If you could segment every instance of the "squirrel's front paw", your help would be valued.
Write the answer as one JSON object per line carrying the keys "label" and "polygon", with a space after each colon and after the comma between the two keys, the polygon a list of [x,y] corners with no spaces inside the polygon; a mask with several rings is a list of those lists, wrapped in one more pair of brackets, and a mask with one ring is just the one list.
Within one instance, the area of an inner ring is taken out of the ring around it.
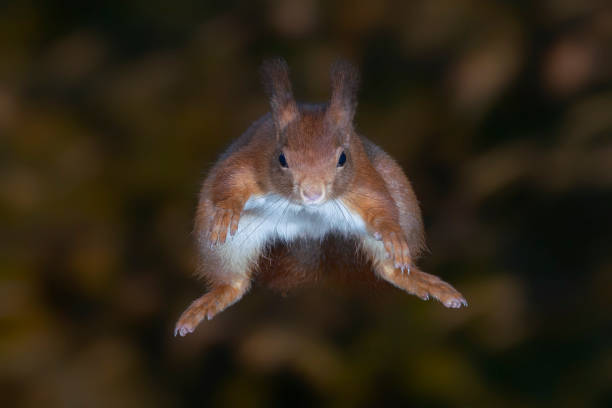
{"label": "squirrel's front paw", "polygon": [[382,241],[388,256],[393,262],[395,268],[399,269],[403,272],[410,273],[410,266],[412,265],[412,261],[407,241],[402,232],[375,232],[374,237],[378,240]]}
{"label": "squirrel's front paw", "polygon": [[237,207],[229,208],[225,208],[217,207],[212,217],[212,220],[209,232],[209,241],[211,246],[225,243],[227,237],[228,229],[231,236],[235,234],[238,228],[241,210]]}

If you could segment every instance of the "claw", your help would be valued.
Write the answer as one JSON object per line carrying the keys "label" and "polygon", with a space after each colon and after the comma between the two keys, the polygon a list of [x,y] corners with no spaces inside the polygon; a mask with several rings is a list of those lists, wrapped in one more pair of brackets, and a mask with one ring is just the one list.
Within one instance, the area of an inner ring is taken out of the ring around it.
{"label": "claw", "polygon": [[192,328],[187,327],[183,326],[177,326],[174,331],[174,336],[176,337],[177,335],[181,337],[183,337],[190,333],[192,333],[194,329]]}
{"label": "claw", "polygon": [[406,273],[404,274],[408,275],[410,274],[410,267],[406,265],[403,265],[401,269],[402,273]]}
{"label": "claw", "polygon": [[450,308],[458,309],[462,307],[462,306],[467,307],[467,301],[463,298],[453,298],[443,303],[445,307]]}

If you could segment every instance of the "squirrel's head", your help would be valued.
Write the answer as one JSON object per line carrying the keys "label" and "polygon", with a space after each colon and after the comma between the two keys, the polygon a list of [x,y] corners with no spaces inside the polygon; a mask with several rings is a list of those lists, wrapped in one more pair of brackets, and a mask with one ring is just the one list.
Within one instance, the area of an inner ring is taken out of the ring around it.
{"label": "squirrel's head", "polygon": [[356,137],[353,128],[353,119],[357,103],[356,96],[359,80],[358,72],[349,62],[337,61],[331,68],[331,79],[332,89],[330,103],[323,105],[298,105],[293,96],[288,67],[283,58],[265,61],[261,69],[264,86],[269,97],[276,135],[276,148],[270,160],[271,179],[279,193],[297,202],[307,205],[315,205],[336,198],[345,192],[354,176],[354,158],[351,152],[351,140]]}

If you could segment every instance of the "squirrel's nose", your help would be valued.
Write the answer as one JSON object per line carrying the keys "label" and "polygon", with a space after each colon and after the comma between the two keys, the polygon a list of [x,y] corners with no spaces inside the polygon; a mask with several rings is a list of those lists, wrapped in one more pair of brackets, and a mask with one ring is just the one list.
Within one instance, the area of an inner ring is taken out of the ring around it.
{"label": "squirrel's nose", "polygon": [[303,186],[301,189],[301,195],[304,202],[310,204],[315,204],[319,203],[323,200],[324,196],[324,191],[322,186]]}

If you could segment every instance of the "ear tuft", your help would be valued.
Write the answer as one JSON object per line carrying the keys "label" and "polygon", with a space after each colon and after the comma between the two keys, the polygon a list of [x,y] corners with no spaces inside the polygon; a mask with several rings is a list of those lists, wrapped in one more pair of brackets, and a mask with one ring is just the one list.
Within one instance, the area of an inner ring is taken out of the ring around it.
{"label": "ear tuft", "polygon": [[280,130],[284,129],[287,125],[299,116],[299,111],[293,96],[291,84],[289,77],[289,69],[285,60],[281,58],[266,60],[262,65],[260,71],[265,91],[269,98],[273,117],[277,127]]}
{"label": "ear tuft", "polygon": [[358,71],[352,64],[345,60],[339,59],[332,65],[330,73],[332,93],[328,113],[329,118],[337,125],[343,127],[349,126],[352,122],[355,112],[357,104],[357,93],[359,85],[359,75]]}

